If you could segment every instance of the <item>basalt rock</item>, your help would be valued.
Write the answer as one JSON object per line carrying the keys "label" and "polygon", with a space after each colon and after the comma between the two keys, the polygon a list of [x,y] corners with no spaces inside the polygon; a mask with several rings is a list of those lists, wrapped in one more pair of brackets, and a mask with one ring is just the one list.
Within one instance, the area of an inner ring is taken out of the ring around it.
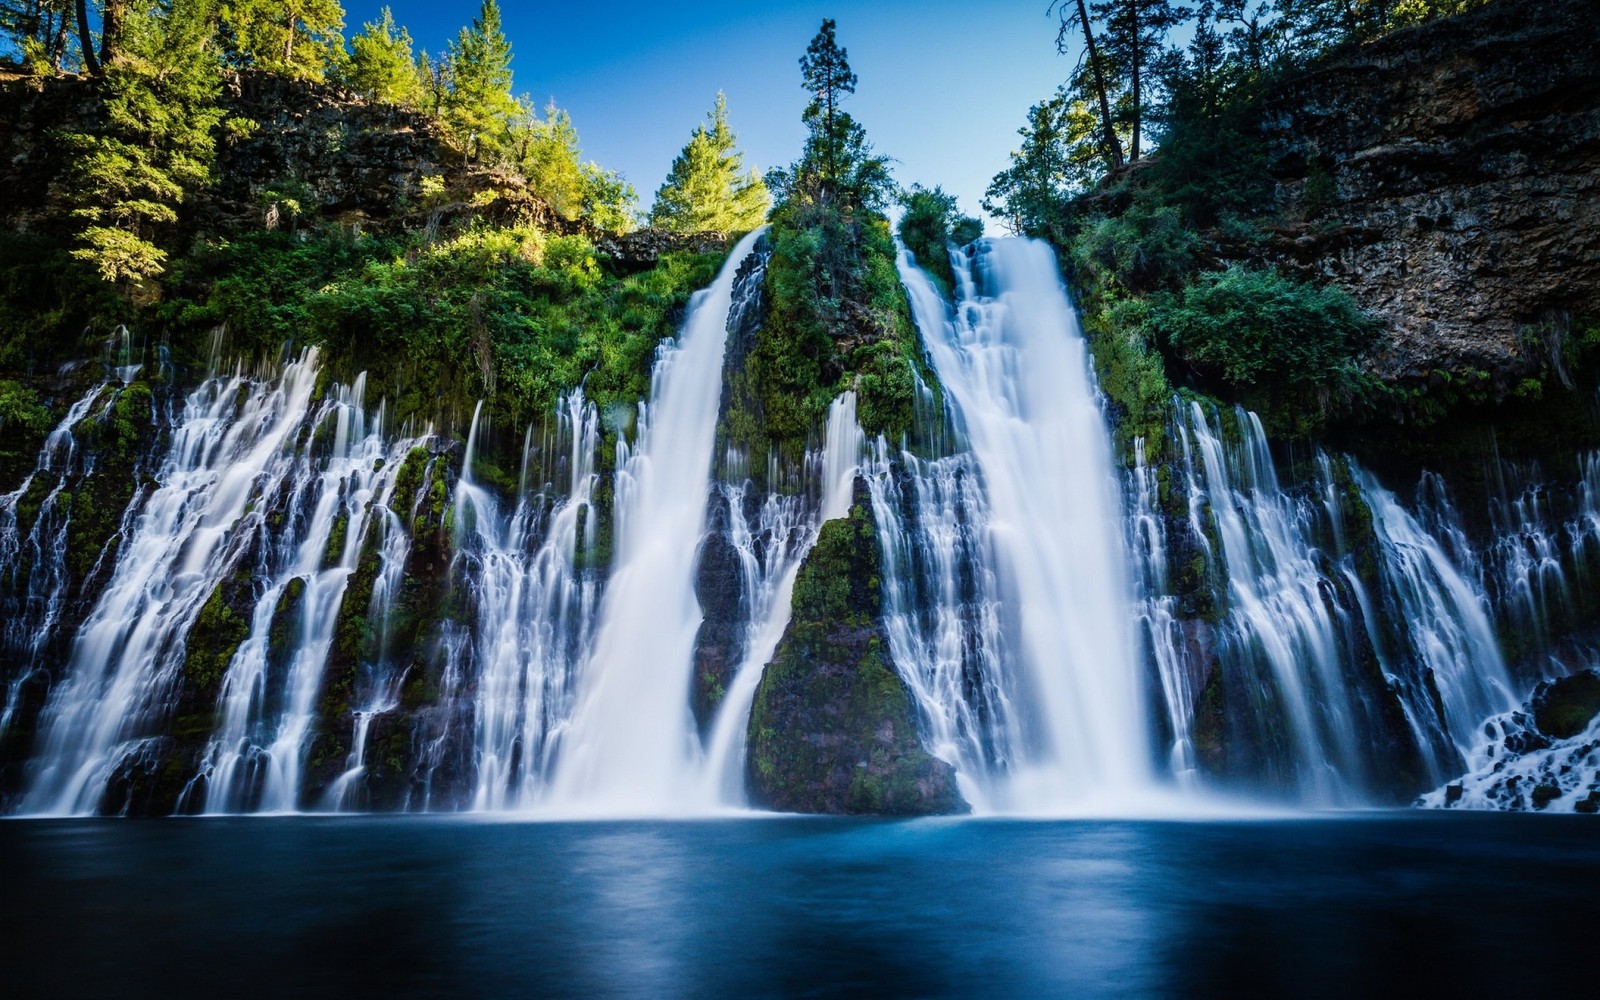
{"label": "basalt rock", "polygon": [[1548,736],[1560,739],[1570,738],[1584,731],[1600,712],[1600,671],[1590,669],[1558,680],[1542,683],[1534,690],[1530,705],[1538,731]]}
{"label": "basalt rock", "polygon": [[1268,102],[1265,129],[1281,224],[1266,253],[1279,265],[1304,277],[1339,284],[1390,327],[1387,345],[1373,361],[1379,376],[1416,385],[1463,375],[1485,382],[1491,398],[1501,398],[1523,377],[1540,373],[1567,382],[1561,349],[1575,318],[1600,315],[1600,52],[1594,30],[1595,6],[1587,0],[1502,0],[1472,13],[1397,33],[1365,45],[1279,87]]}
{"label": "basalt rock", "polygon": [[792,618],[772,662],[765,667],[748,725],[747,786],[753,802],[779,810],[821,813],[911,815],[966,812],[951,765],[931,756],[921,747],[911,695],[893,664],[881,618],[878,544],[865,483],[858,478],[850,516],[825,523],[795,583]]}

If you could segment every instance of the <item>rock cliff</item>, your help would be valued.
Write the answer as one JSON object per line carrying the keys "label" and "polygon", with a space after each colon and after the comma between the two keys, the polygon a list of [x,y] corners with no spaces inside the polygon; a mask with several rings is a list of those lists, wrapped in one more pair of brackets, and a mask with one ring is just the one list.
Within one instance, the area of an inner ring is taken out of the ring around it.
{"label": "rock cliff", "polygon": [[1374,362],[1384,378],[1408,381],[1486,372],[1499,399],[1523,376],[1546,371],[1566,383],[1561,347],[1576,318],[1600,315],[1600,42],[1594,33],[1596,9],[1589,0],[1515,0],[1396,34],[1366,45],[1280,87],[1269,101],[1264,125],[1281,224],[1269,252],[1292,271],[1337,283],[1389,325],[1390,341]]}

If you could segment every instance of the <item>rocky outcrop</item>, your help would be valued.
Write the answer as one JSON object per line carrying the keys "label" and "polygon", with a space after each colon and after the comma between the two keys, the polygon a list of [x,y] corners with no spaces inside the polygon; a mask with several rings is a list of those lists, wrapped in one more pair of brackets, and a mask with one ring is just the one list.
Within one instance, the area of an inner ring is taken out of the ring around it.
{"label": "rocky outcrop", "polygon": [[611,259],[615,268],[627,271],[643,271],[655,266],[664,254],[673,253],[707,254],[727,252],[734,240],[733,234],[711,231],[683,233],[654,228],[645,228],[624,234],[602,233],[596,237],[596,248]]}
{"label": "rocky outcrop", "polygon": [[772,662],[765,667],[748,726],[747,785],[753,803],[778,810],[823,813],[911,815],[965,812],[968,808],[957,790],[953,767],[922,749],[910,693],[893,665],[881,618],[878,547],[866,484],[858,478],[851,515],[825,523],[795,583],[791,620]]}
{"label": "rocky outcrop", "polygon": [[1590,0],[1502,0],[1475,12],[1387,36],[1281,86],[1268,102],[1265,130],[1282,223],[1268,251],[1282,265],[1304,276],[1335,282],[1388,324],[1391,338],[1374,363],[1385,379],[1419,382],[1464,376],[1488,380],[1497,399],[1528,374],[1548,373],[1565,382],[1561,350],[1575,318],[1600,316],[1600,57]]}

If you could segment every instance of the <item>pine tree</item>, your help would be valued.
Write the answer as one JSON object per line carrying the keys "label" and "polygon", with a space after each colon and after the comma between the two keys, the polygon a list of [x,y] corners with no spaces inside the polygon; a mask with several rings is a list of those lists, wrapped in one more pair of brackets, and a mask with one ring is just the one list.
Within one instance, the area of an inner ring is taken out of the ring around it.
{"label": "pine tree", "polygon": [[0,52],[8,48],[36,71],[59,72],[65,68],[70,57],[73,31],[76,23],[73,0],[0,0]]}
{"label": "pine tree", "polygon": [[97,132],[60,133],[62,144],[76,154],[61,195],[83,227],[74,256],[91,263],[103,279],[133,289],[164,270],[165,252],[156,244],[177,219],[177,208],[192,191],[209,183],[216,147],[215,133],[226,117],[219,103],[221,79],[213,44],[217,23],[214,0],[173,0],[150,9],[130,8],[122,28],[120,48],[104,69],[100,90],[106,125]]}
{"label": "pine tree", "polygon": [[329,66],[343,55],[342,29],[344,12],[338,0],[228,0],[222,6],[222,22],[231,39],[231,59],[236,65],[272,71],[303,79],[320,80],[325,78]]}
{"label": "pine tree", "polygon": [[737,138],[727,121],[726,96],[719,92],[714,108],[708,115],[708,124],[699,125],[675,161],[663,186],[659,189],[649,218],[653,226],[679,231],[711,231],[746,232],[762,224],[772,200],[766,186],[753,171],[744,171],[742,154],[736,150]]}
{"label": "pine tree", "polygon": [[1118,116],[1130,135],[1130,160],[1140,159],[1147,111],[1158,80],[1155,70],[1162,53],[1167,32],[1190,16],[1189,9],[1175,6],[1170,0],[1097,0],[1088,8],[1104,25],[1104,55],[1107,65],[1115,70],[1126,84]]}
{"label": "pine tree", "polygon": [[386,6],[381,11],[379,21],[365,23],[362,32],[351,39],[351,52],[344,76],[347,85],[374,100],[392,104],[413,105],[422,99],[422,87],[412,53],[412,39],[404,27],[397,28],[390,8]]}
{"label": "pine tree", "polygon": [[836,23],[831,19],[824,19],[818,34],[814,37],[800,63],[804,88],[813,93],[813,101],[805,112],[805,119],[811,127],[813,136],[822,138],[821,163],[824,181],[831,183],[838,178],[842,142],[838,106],[846,96],[854,92],[857,80],[847,61],[847,50],[838,46],[836,39]]}
{"label": "pine tree", "polygon": [[470,27],[463,27],[447,53],[452,86],[444,102],[445,118],[461,147],[470,158],[480,157],[485,151],[503,153],[509,145],[511,126],[522,108],[512,95],[511,46],[503,31],[499,7],[495,0],[483,0],[479,15]]}
{"label": "pine tree", "polygon": [[800,62],[803,87],[813,95],[801,118],[810,130],[800,162],[789,171],[774,171],[768,174],[767,184],[780,186],[786,199],[796,196],[826,204],[836,201],[878,210],[888,202],[893,188],[886,160],[874,155],[864,129],[839,107],[846,96],[854,92],[857,80],[848,63],[846,50],[837,45],[834,20],[825,19]]}
{"label": "pine tree", "polygon": [[1049,10],[1059,12],[1060,22],[1056,41],[1058,52],[1069,52],[1075,28],[1082,31],[1086,50],[1075,83],[1080,92],[1087,93],[1099,109],[1103,156],[1108,170],[1119,170],[1124,164],[1124,154],[1111,109],[1111,94],[1106,76],[1106,65],[1101,55],[1085,0],[1056,0]]}

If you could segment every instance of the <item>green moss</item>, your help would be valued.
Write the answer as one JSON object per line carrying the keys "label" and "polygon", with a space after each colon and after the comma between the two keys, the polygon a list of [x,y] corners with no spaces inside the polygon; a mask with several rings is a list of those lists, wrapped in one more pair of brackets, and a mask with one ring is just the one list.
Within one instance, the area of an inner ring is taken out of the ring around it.
{"label": "green moss", "polygon": [[215,588],[203,606],[186,640],[183,672],[186,685],[198,693],[198,701],[214,701],[223,677],[239,646],[249,635],[250,621],[247,615],[237,612],[225,595],[225,581]]}
{"label": "green moss", "polygon": [[870,512],[860,496],[848,517],[825,523],[795,582],[792,619],[773,661],[763,671],[748,725],[747,773],[754,799],[778,808],[799,811],[902,814],[964,810],[949,766],[929,756],[921,747],[911,695],[888,659],[887,643],[878,620],[881,602],[877,544]]}
{"label": "green moss", "polygon": [[886,218],[873,213],[847,214],[813,205],[786,205],[775,211],[768,237],[772,251],[764,275],[765,312],[743,359],[727,374],[729,404],[723,411],[719,432],[723,439],[750,456],[762,457],[774,451],[793,465],[824,425],[828,405],[840,393],[853,388],[858,394],[858,419],[868,436],[883,434],[896,442],[916,429],[916,384],[918,379],[938,393],[937,380],[926,364],[895,264],[895,248]]}

